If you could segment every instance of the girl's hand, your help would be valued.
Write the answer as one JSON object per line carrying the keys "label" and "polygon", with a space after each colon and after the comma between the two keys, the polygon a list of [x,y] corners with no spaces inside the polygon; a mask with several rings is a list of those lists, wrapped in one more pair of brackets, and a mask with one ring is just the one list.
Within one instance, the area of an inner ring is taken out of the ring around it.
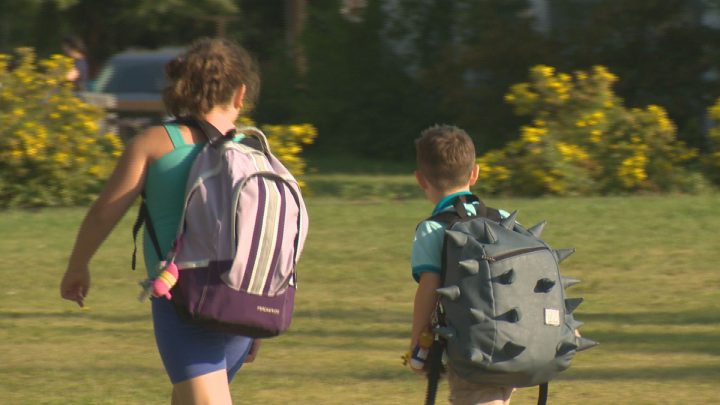
{"label": "girl's hand", "polygon": [[67,269],[63,277],[60,288],[61,296],[64,299],[77,302],[80,307],[84,307],[84,299],[87,295],[90,285],[90,276],[88,267],[86,266],[79,268]]}

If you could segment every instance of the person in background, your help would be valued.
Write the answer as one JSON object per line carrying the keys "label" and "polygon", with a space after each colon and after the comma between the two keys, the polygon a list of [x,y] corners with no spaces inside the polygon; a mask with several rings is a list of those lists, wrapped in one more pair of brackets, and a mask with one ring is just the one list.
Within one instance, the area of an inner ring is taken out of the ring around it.
{"label": "person in background", "polygon": [[77,91],[82,91],[87,90],[87,86],[89,78],[89,71],[87,59],[87,50],[84,43],[79,37],[73,36],[68,36],[63,39],[61,45],[62,51],[68,56],[73,59],[73,67],[67,72],[66,79],[74,83],[75,89]]}

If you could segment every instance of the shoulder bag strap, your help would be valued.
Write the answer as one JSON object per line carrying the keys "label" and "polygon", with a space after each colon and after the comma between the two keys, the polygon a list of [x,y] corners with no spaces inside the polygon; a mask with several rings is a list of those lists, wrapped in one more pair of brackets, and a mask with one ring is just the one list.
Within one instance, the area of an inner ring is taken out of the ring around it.
{"label": "shoulder bag strap", "polygon": [[141,194],[142,200],[136,220],[133,226],[133,240],[134,248],[132,256],[132,270],[134,271],[136,267],[137,239],[137,235],[144,222],[147,231],[159,260],[163,260],[158,238],[151,220],[149,212],[145,200],[145,194],[144,190]]}
{"label": "shoulder bag strap", "polygon": [[445,347],[444,341],[436,337],[429,351],[428,358],[429,367],[427,371],[427,375],[428,383],[426,392],[425,405],[434,405],[439,381],[442,370],[442,358]]}
{"label": "shoulder bag strap", "polygon": [[539,385],[538,405],[546,405],[547,401],[548,393],[548,387],[549,383],[544,383]]}

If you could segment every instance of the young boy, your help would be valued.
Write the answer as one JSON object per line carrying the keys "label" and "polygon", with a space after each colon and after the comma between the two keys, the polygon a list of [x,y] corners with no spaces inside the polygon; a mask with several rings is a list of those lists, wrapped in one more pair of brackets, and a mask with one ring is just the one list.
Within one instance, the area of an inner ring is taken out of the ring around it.
{"label": "young boy", "polygon": [[[470,188],[477,181],[479,168],[475,161],[476,157],[474,143],[465,131],[454,126],[440,125],[427,128],[416,141],[416,151],[417,169],[415,173],[417,181],[427,197],[435,206],[432,215],[453,209],[456,198],[462,195],[470,195]],[[431,330],[431,321],[437,301],[436,289],[440,287],[441,255],[446,224],[427,219],[419,225],[416,231],[412,251],[412,274],[418,285],[414,301],[411,349],[417,346],[422,333]],[[501,404],[509,404],[513,388],[472,383],[462,379],[453,371],[452,364],[448,364],[448,376],[451,403],[458,405]],[[476,214],[475,204],[465,204],[468,215]],[[501,216],[508,216],[506,212],[501,211]]]}

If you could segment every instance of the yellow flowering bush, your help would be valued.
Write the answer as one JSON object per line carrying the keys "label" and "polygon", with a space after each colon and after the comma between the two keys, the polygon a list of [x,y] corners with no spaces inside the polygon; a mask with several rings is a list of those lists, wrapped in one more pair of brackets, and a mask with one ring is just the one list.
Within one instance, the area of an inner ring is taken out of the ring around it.
{"label": "yellow flowering bush", "polygon": [[[613,93],[612,86],[619,79],[603,66],[595,66],[589,71],[577,71],[572,74],[558,73],[552,67],[542,65],[531,68],[529,82],[512,85],[504,100],[514,107],[516,114],[532,117],[531,123],[521,128],[519,139],[508,144],[500,151],[491,151],[477,159],[481,168],[478,186],[483,192],[534,195],[582,195],[637,191],[692,191],[688,174],[682,167],[697,155],[676,138],[676,128],[662,107],[653,105],[642,108],[625,108],[620,98]],[[499,167],[504,175],[498,176],[495,167]]]}
{"label": "yellow flowering bush", "polygon": [[0,208],[23,206],[56,206],[80,204],[91,201],[114,166],[114,160],[121,154],[122,144],[119,138],[112,134],[99,132],[98,123],[103,117],[103,110],[83,102],[74,94],[72,84],[64,79],[71,66],[71,59],[60,55],[54,55],[47,59],[38,60],[31,48],[18,48],[15,56],[0,53]]}
{"label": "yellow flowering bush", "polygon": [[[303,124],[277,125],[265,124],[258,127],[266,134],[272,152],[288,169],[298,180],[301,186],[305,186],[301,178],[305,172],[306,163],[301,154],[304,145],[312,144],[317,137],[317,129],[311,124]],[[238,126],[257,126],[250,118],[243,117],[238,120]]]}

